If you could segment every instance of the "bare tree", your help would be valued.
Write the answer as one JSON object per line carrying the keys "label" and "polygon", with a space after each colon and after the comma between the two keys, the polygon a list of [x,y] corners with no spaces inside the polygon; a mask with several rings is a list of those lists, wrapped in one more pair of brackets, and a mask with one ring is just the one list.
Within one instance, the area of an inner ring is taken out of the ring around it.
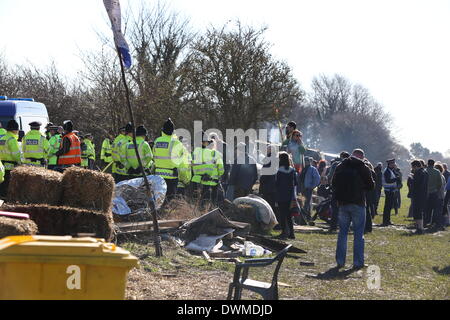
{"label": "bare tree", "polygon": [[372,161],[384,161],[390,157],[395,157],[396,152],[402,153],[406,158],[407,150],[401,149],[397,141],[393,138],[391,130],[392,121],[390,115],[384,111],[383,105],[377,102],[367,89],[360,85],[355,85],[341,75],[335,75],[331,77],[321,75],[313,79],[312,90],[308,96],[308,101],[301,112],[306,115],[307,123],[301,122],[300,125],[305,132],[305,140],[312,146],[330,152],[338,153],[343,150],[350,151],[357,147],[363,148]]}
{"label": "bare tree", "polygon": [[187,85],[186,74],[186,59],[188,47],[195,35],[190,31],[189,20],[180,18],[178,13],[170,12],[168,6],[159,4],[152,8],[141,5],[138,14],[131,19],[129,31],[131,44],[134,48],[136,63],[130,73],[135,94],[136,116],[146,120],[157,135],[160,127],[169,116],[179,125],[183,125],[185,121],[186,105],[188,101],[185,94]]}
{"label": "bare tree", "polygon": [[226,26],[219,30],[214,28],[209,29],[204,36],[200,37],[194,44],[192,53],[189,58],[190,94],[197,102],[197,108],[201,111],[203,120],[222,129],[227,128],[254,128],[265,122],[273,122],[277,120],[276,109],[280,110],[280,116],[282,117],[290,113],[297,101],[303,99],[303,93],[300,89],[297,82],[292,76],[290,68],[284,63],[275,60],[269,53],[270,45],[262,39],[265,29],[257,30],[250,27],[243,27],[238,21],[236,28],[230,31],[226,31]]}

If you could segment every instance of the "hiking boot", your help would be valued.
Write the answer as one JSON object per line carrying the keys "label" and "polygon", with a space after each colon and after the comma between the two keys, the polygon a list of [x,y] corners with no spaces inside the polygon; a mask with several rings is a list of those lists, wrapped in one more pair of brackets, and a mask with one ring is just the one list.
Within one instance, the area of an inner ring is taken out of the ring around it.
{"label": "hiking boot", "polygon": [[283,240],[287,240],[288,238],[285,234],[281,234],[277,236],[276,235],[275,239]]}
{"label": "hiking boot", "polygon": [[424,234],[424,230],[420,229],[418,229],[412,234],[417,235],[423,235]]}
{"label": "hiking boot", "polygon": [[289,239],[294,240],[296,239],[295,235],[292,235],[288,236]]}

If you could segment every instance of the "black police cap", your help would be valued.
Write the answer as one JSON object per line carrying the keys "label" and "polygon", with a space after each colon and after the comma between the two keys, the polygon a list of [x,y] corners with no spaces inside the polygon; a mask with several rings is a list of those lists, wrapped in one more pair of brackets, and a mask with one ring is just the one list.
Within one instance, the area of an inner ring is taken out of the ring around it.
{"label": "black police cap", "polygon": [[19,124],[14,120],[10,120],[7,125],[7,128],[5,128],[9,131],[15,131],[19,130]]}
{"label": "black police cap", "polygon": [[39,127],[39,129],[42,125],[42,123],[37,121],[29,123],[29,125],[31,128],[35,128]]}

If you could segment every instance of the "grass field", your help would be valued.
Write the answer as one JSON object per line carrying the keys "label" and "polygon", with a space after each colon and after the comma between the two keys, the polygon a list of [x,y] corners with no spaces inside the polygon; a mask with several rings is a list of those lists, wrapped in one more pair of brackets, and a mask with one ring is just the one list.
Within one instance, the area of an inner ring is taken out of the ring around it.
{"label": "grass field", "polygon": [[[349,240],[346,269],[337,272],[333,269],[337,234],[317,233],[296,233],[297,239],[289,242],[309,252],[299,259],[287,258],[282,265],[279,281],[289,285],[280,287],[280,299],[300,300],[319,299],[359,299],[364,300],[381,299],[385,300],[408,299],[450,299],[450,230],[418,236],[412,234],[408,228],[413,222],[406,218],[410,202],[406,197],[406,190],[402,190],[403,201],[401,210],[397,216],[392,216],[393,227],[381,228],[375,226],[372,233],[365,236],[365,255],[367,264],[379,266],[381,283],[379,289],[369,289],[367,270],[351,272],[353,240],[349,235]],[[128,298],[157,300],[161,299],[182,300],[196,299],[205,300],[221,300],[226,298],[228,285],[232,278],[234,267],[232,263],[215,262],[211,265],[200,257],[191,255],[173,243],[164,242],[165,258],[155,259],[152,244],[146,244],[144,240],[139,243],[135,242],[120,244],[141,258],[142,268],[131,273],[128,288]],[[263,269],[249,275],[254,279],[268,281],[271,275],[271,270]],[[245,299],[260,299],[255,295],[244,293]],[[374,221],[374,225],[381,224],[382,216],[378,215]],[[313,263],[313,266],[302,266],[301,262]],[[384,199],[382,197],[379,210],[383,209]]]}

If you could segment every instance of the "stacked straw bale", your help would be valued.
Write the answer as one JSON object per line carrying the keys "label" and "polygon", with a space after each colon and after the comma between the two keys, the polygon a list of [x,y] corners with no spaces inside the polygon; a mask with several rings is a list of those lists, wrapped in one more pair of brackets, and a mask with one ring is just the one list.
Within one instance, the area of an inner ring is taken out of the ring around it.
{"label": "stacked straw bale", "polygon": [[56,207],[39,204],[35,205],[18,205],[6,204],[2,206],[2,210],[12,212],[28,213],[31,219],[35,222],[38,227],[38,234],[43,235],[50,235],[61,236],[70,235],[74,236],[80,233],[90,233],[95,234],[95,237],[111,241],[113,237],[113,224],[112,213],[106,214],[101,212],[75,208],[65,207]]}
{"label": "stacked straw bale", "polygon": [[63,175],[61,184],[63,191],[61,205],[77,208],[98,211],[108,214],[111,212],[112,205],[112,201],[115,185],[113,177],[111,175],[94,171],[83,169],[77,167],[73,167],[66,170]]}
{"label": "stacked straw bale", "polygon": [[4,217],[0,217],[0,239],[11,236],[35,235],[37,234],[38,230],[36,223],[29,219],[16,219]]}
{"label": "stacked straw bale", "polygon": [[[83,169],[75,167],[67,169],[64,174],[31,166],[21,166],[12,171],[10,185],[8,191],[8,204],[4,204],[1,208],[2,211],[28,213],[31,220],[26,224],[21,220],[12,219],[3,228],[0,223],[0,234],[33,234],[62,236],[67,235],[76,235],[82,233],[95,234],[96,237],[111,241],[113,237],[113,225],[112,202],[115,184],[111,175]],[[4,229],[6,233],[1,233]]]}
{"label": "stacked straw bale", "polygon": [[61,189],[62,174],[60,173],[42,168],[29,166],[21,166],[12,170],[10,183],[8,189],[7,201],[12,203],[29,204],[38,204],[59,205],[62,197],[62,187]]}

